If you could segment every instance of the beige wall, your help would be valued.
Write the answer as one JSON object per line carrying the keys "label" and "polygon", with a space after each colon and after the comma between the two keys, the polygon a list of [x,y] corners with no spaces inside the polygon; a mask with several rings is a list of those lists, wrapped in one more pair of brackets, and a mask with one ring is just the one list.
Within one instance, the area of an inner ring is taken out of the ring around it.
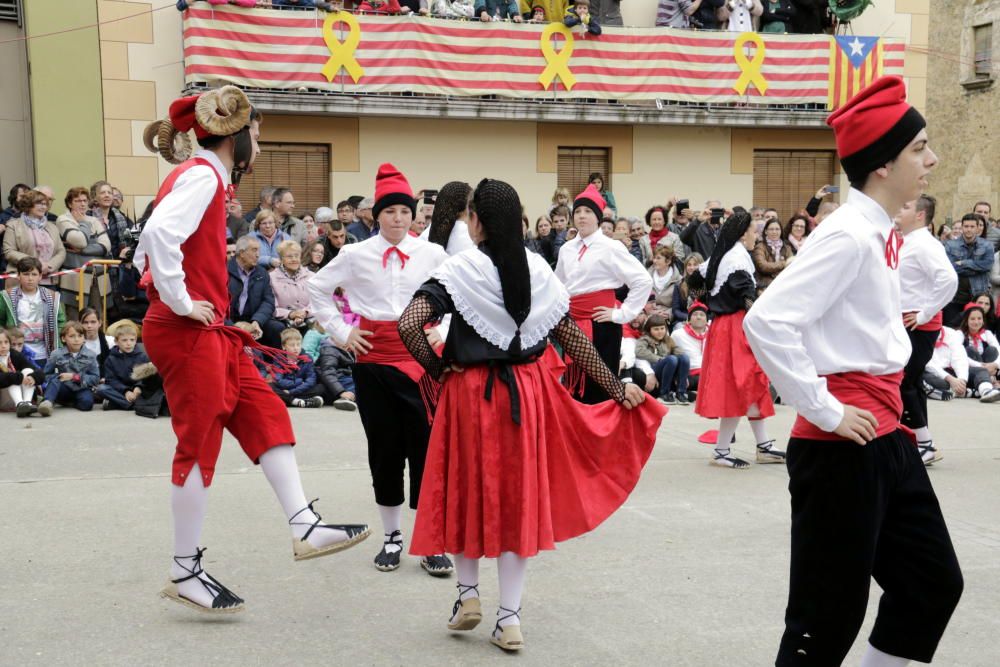
{"label": "beige wall", "polygon": [[63,211],[62,195],[71,187],[91,183],[105,176],[104,147],[98,32],[96,28],[73,29],[82,26],[93,26],[97,21],[96,3],[92,0],[37,0],[23,4],[28,40],[28,48],[34,157],[37,181],[53,186],[56,195],[55,214]]}
{"label": "beige wall", "polygon": [[0,62],[4,63],[4,73],[0,80],[0,146],[2,150],[0,167],[0,208],[7,208],[7,193],[12,185],[20,181],[34,186],[34,172],[32,155],[30,103],[26,48],[23,38],[25,33],[14,23],[2,22],[0,26]]}

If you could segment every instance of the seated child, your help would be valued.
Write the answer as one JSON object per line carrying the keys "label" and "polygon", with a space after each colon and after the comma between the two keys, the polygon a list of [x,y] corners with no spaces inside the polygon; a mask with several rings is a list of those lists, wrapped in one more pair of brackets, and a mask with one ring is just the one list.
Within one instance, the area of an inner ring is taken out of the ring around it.
{"label": "seated child", "polygon": [[333,401],[333,406],[339,410],[353,411],[357,409],[353,373],[355,358],[352,353],[335,345],[318,323],[313,323],[312,327],[306,332],[302,345],[303,350],[316,364],[318,379],[325,389],[326,396]]}
{"label": "seated child", "polygon": [[63,329],[65,314],[61,304],[59,292],[39,285],[42,268],[41,262],[35,257],[25,257],[15,262],[18,273],[18,285],[8,292],[0,290],[0,311],[4,311],[2,326],[20,328],[24,333],[26,346],[33,353],[37,364],[44,366],[49,356],[58,345],[59,335]]}
{"label": "seated child", "polygon": [[[18,418],[25,418],[38,411],[31,401],[36,388],[44,383],[44,373],[33,368],[25,356],[12,348],[10,336],[6,330],[0,328],[0,410],[5,411],[15,410]],[[51,416],[51,403],[46,412],[43,416]]]}
{"label": "seated child", "polygon": [[103,401],[103,410],[122,409],[120,410],[134,410],[136,401],[143,393],[140,380],[133,379],[133,370],[138,366],[149,362],[149,358],[143,350],[137,347],[138,329],[134,323],[126,320],[117,324],[114,339],[115,346],[111,349],[105,363],[105,383],[98,385],[95,391],[96,396]]}
{"label": "seated child", "polygon": [[[660,315],[654,314],[648,317],[643,328],[644,333],[636,344],[636,357],[650,363],[659,381],[659,401],[669,405],[677,404],[686,405],[690,402],[687,393],[690,366],[688,358],[674,342],[668,333],[666,319]],[[673,389],[676,381],[676,395]]]}
{"label": "seated child", "polygon": [[688,308],[688,321],[681,323],[680,327],[674,330],[671,337],[680,349],[688,357],[690,364],[690,371],[688,387],[688,398],[692,400],[699,381],[704,349],[709,328],[707,306],[695,300]]}
{"label": "seated child", "polygon": [[89,350],[84,349],[84,328],[78,321],[70,320],[64,325],[60,338],[64,346],[55,350],[48,358],[44,370],[48,380],[44,393],[45,399],[52,404],[58,404],[75,407],[82,411],[91,411],[94,401],[93,388],[98,385],[100,377],[97,359]]}
{"label": "seated child", "polygon": [[[24,356],[35,371],[42,371],[42,366],[37,361],[33,351],[25,346],[25,336],[24,332],[17,328],[9,328],[6,331],[10,340],[11,348]],[[42,383],[37,381],[35,385],[41,388]]]}
{"label": "seated child", "polygon": [[281,332],[281,346],[295,366],[291,370],[274,369],[268,379],[275,393],[290,407],[302,407],[317,408],[325,405],[322,397],[323,387],[318,384],[314,364],[311,358],[302,354],[302,334],[292,327]]}

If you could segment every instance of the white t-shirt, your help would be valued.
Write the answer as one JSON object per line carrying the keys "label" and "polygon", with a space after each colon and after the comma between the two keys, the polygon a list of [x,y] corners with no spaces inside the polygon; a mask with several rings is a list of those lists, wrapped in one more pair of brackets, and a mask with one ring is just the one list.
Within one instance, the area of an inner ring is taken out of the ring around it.
{"label": "white t-shirt", "polygon": [[18,304],[17,311],[17,317],[20,329],[25,333],[25,346],[34,353],[36,360],[47,360],[48,353],[45,343],[44,333],[45,319],[45,310],[39,289],[32,295],[23,294]]}

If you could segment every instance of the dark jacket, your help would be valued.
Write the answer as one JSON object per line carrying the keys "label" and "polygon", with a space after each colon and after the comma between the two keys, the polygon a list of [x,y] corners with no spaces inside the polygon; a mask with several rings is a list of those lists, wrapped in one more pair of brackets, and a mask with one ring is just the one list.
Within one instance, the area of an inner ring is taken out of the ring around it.
{"label": "dark jacket", "polygon": [[47,375],[54,379],[61,373],[74,373],[74,378],[67,381],[62,381],[63,385],[74,390],[80,390],[94,387],[100,382],[100,372],[96,356],[85,348],[81,348],[79,353],[72,355],[67,348],[63,347],[57,349],[49,356],[44,370]]}
{"label": "dark jacket", "polygon": [[352,377],[355,360],[353,354],[333,345],[325,344],[320,346],[320,351],[317,363],[317,369],[319,380],[333,398],[337,398],[346,390],[341,381],[343,377]]}
{"label": "dark jacket", "polygon": [[273,372],[273,387],[286,391],[293,396],[298,396],[304,394],[315,386],[317,381],[317,374],[311,358],[306,355],[300,355],[296,361],[296,369],[285,372]]}
{"label": "dark jacket", "polygon": [[[691,248],[693,252],[697,252],[706,260],[710,258],[717,242],[717,232],[712,230],[710,223],[706,222],[701,222],[696,219],[688,223],[680,233],[680,240],[687,246]],[[721,229],[721,224],[718,229]]]}
{"label": "dark jacket", "polygon": [[0,369],[0,388],[22,385],[24,379],[24,375],[21,371],[26,368],[33,368],[31,375],[35,381],[35,385],[40,387],[45,382],[45,374],[39,370],[34,370],[34,366],[25,355],[12,349],[9,351],[10,361],[16,371],[11,372],[6,369]]}
{"label": "dark jacket", "polygon": [[699,29],[714,30],[719,29],[719,23],[716,12],[725,5],[725,0],[703,0],[699,8],[690,18],[690,22],[693,27]]}
{"label": "dark jacket", "polygon": [[227,218],[227,226],[230,235],[233,241],[249,233],[249,224],[245,219],[230,214]]}
{"label": "dark jacket", "polygon": [[248,293],[245,305],[242,311],[239,310],[239,302],[243,287],[240,270],[237,258],[233,257],[228,262],[230,305],[226,323],[231,325],[235,322],[242,321],[246,322],[255,321],[262,327],[273,317],[275,307],[273,293],[268,272],[262,267],[258,265],[253,268],[248,281]]}
{"label": "dark jacket", "polygon": [[142,347],[137,345],[131,353],[125,353],[117,346],[112,348],[105,362],[104,368],[105,382],[112,388],[122,393],[129,391],[140,385],[141,381],[132,378],[133,369],[139,365],[150,361]]}

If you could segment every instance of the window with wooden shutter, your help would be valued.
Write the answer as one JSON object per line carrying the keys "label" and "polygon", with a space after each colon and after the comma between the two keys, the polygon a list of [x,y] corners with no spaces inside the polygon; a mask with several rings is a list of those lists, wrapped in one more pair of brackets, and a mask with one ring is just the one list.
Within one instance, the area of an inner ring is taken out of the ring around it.
{"label": "window with wooden shutter", "polygon": [[314,213],[317,207],[332,206],[330,199],[330,163],[329,144],[304,144],[260,143],[261,152],[254,164],[254,173],[244,175],[239,186],[239,197],[246,212],[258,205],[260,189],[267,186],[290,187],[294,196],[296,205],[293,215],[300,217],[307,212]]}
{"label": "window with wooden shutter", "polygon": [[834,151],[814,151],[755,150],[753,166],[753,205],[776,209],[783,224],[794,214],[805,207],[809,201],[822,186],[836,183],[836,160]]}
{"label": "window with wooden shutter", "polygon": [[973,29],[974,53],[974,75],[978,78],[989,78],[992,72],[992,40],[993,24],[988,24],[975,26]]}
{"label": "window with wooden shutter", "polygon": [[557,187],[569,189],[571,199],[584,190],[589,182],[588,178],[591,173],[597,172],[603,174],[605,179],[604,186],[605,190],[612,190],[611,179],[611,163],[610,148],[604,147],[569,147],[559,146],[558,150],[557,163]]}

